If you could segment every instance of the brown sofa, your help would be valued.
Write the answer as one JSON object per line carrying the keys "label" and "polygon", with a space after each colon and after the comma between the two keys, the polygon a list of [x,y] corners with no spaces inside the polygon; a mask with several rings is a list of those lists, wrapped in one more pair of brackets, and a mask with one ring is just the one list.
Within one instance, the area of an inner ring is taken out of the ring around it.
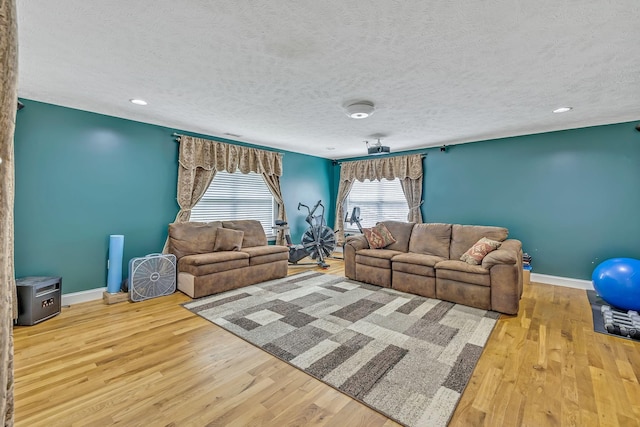
{"label": "brown sofa", "polygon": [[176,256],[178,265],[178,289],[193,298],[197,298],[273,279],[286,277],[288,269],[288,247],[269,245],[263,228],[259,222],[254,220],[229,221],[173,223],[169,225],[169,252]]}
{"label": "brown sofa", "polygon": [[[385,225],[397,241],[381,249],[371,249],[364,235],[350,236],[344,247],[345,275],[349,278],[359,281],[415,294],[509,314],[517,314],[522,290],[522,250],[520,240],[507,239],[508,229],[499,227],[434,223],[424,224],[390,221],[383,221]],[[499,248],[487,254],[479,265],[471,265],[459,258],[483,236],[502,243]]]}

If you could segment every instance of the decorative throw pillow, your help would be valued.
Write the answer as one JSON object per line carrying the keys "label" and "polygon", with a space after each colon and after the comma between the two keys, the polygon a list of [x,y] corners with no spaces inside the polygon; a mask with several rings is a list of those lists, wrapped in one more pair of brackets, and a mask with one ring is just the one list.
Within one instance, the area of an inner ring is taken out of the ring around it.
{"label": "decorative throw pillow", "polygon": [[461,256],[460,260],[464,261],[472,265],[480,265],[484,257],[489,253],[499,248],[502,242],[500,242],[483,237],[470,248]]}
{"label": "decorative throw pillow", "polygon": [[378,223],[375,227],[371,228],[362,228],[363,233],[369,244],[370,248],[375,249],[383,248],[391,244],[396,242],[396,240],[391,234],[387,227],[382,223]]}
{"label": "decorative throw pillow", "polygon": [[213,250],[218,228],[220,227],[220,223],[212,223],[187,222],[185,223],[175,223],[169,224],[168,230],[169,234],[169,252],[175,255],[177,259],[190,255],[209,253]]}
{"label": "decorative throw pillow", "polygon": [[223,251],[238,251],[241,249],[243,240],[244,232],[242,231],[224,228],[220,227],[217,232],[216,240],[214,246],[214,252]]}

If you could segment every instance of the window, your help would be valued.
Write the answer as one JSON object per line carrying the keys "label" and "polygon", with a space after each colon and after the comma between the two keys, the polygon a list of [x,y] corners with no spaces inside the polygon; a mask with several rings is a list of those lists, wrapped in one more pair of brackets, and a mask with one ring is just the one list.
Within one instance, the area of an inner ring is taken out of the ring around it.
{"label": "window", "polygon": [[[345,203],[345,212],[350,216],[354,206],[360,207],[360,212],[361,224],[363,228],[373,227],[379,221],[387,220],[406,221],[409,212],[409,208],[400,183],[399,179],[391,180],[383,179],[379,181],[373,181],[367,180],[363,182],[355,181]],[[345,231],[358,231],[356,224],[350,225],[345,222]]]}
{"label": "window", "polygon": [[260,221],[268,238],[274,238],[275,234],[272,228],[277,212],[277,207],[271,193],[260,174],[252,173],[246,174],[238,173],[229,173],[225,171],[218,171],[216,175],[200,201],[192,208],[190,221],[201,222],[228,220],[253,219]]}

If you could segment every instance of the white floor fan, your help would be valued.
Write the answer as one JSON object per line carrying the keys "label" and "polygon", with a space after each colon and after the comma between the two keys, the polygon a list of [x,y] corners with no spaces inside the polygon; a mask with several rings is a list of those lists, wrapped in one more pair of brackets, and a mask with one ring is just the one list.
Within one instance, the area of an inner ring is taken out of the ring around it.
{"label": "white floor fan", "polygon": [[129,286],[130,300],[136,302],[171,294],[176,291],[176,257],[172,254],[149,254],[144,257],[134,258],[129,261]]}

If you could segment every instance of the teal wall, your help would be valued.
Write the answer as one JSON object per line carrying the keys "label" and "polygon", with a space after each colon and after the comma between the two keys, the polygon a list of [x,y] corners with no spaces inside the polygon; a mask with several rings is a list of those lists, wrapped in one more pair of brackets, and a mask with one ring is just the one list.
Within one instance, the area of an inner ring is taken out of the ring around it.
{"label": "teal wall", "polygon": [[[26,107],[17,114],[15,140],[16,182],[15,209],[15,256],[16,276],[55,275],[63,277],[63,294],[106,286],[106,265],[109,234],[125,234],[124,264],[131,258],[161,251],[166,237],[167,224],[173,221],[177,212],[176,193],[178,146],[171,133],[181,131],[22,99]],[[298,202],[314,203],[319,199],[330,201],[332,161],[294,153],[286,152],[284,158],[284,174],[281,180],[286,208],[292,224],[292,235],[299,240],[305,228],[304,219],[296,210]]]}
{"label": "teal wall", "polygon": [[422,214],[425,222],[439,222],[504,226],[509,228],[511,237],[521,240],[524,248],[533,258],[534,273],[590,280],[593,269],[603,260],[614,257],[640,258],[640,136],[634,128],[636,122],[593,127],[456,145],[443,152],[438,148],[426,150],[427,155],[423,161],[425,173]]}
{"label": "teal wall", "polygon": [[634,130],[635,123],[624,123],[451,146],[445,153],[433,149],[425,159],[424,209],[425,221],[501,225],[508,227],[512,236],[522,240],[524,249],[533,257],[534,273],[590,280],[593,269],[603,260],[614,257],[640,257],[640,133]]}
{"label": "teal wall", "polygon": [[[285,205],[293,243],[299,243],[304,232],[309,226],[305,221],[307,211],[304,207],[298,210],[298,203],[302,203],[312,208],[319,199],[325,207],[325,218],[329,226],[333,228],[335,215],[334,198],[331,194],[333,169],[332,162],[329,160],[311,156],[286,152],[284,159],[284,173],[281,179],[281,187],[285,201]],[[319,215],[321,211],[317,210],[315,214]]]}
{"label": "teal wall", "polygon": [[[125,234],[125,264],[130,258],[161,251],[166,235],[166,225],[174,219],[178,209],[175,199],[178,147],[170,134],[181,131],[27,100],[23,100],[26,107],[17,114],[15,145],[16,172],[15,237],[16,276],[59,275],[63,277],[63,294],[105,286],[108,239],[110,234]],[[507,226],[512,236],[523,241],[524,249],[533,256],[534,272],[589,280],[593,268],[604,259],[620,256],[640,258],[640,191],[640,134],[634,130],[635,123],[618,124],[456,145],[441,153],[438,148],[426,150],[423,216],[425,221]],[[306,227],[304,211],[296,211],[299,201],[310,206],[321,199],[325,205],[328,224],[333,227],[339,168],[329,160],[286,151],[281,182],[294,243],[298,243]]]}

